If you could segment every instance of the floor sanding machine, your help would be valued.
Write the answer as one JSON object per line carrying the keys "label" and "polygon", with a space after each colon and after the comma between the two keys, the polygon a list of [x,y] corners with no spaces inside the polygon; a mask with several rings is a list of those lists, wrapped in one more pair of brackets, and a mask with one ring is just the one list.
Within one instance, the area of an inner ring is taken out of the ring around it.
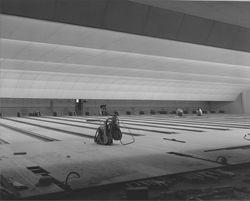
{"label": "floor sanding machine", "polygon": [[106,145],[111,145],[113,144],[113,140],[120,141],[121,144],[123,145],[127,145],[132,143],[135,142],[134,136],[130,132],[132,139],[133,140],[127,143],[122,142],[122,139],[123,135],[120,128],[120,122],[117,114],[115,114],[110,117],[109,117],[105,120],[103,125],[99,126],[97,130],[95,135],[94,140],[97,144]]}

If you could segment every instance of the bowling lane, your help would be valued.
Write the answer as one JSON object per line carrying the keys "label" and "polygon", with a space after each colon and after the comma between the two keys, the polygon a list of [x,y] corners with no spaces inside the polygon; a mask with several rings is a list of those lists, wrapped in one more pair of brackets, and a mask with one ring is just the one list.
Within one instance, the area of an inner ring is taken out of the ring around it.
{"label": "bowling lane", "polygon": [[131,124],[154,125],[156,128],[158,124],[165,127],[174,126],[178,127],[174,129],[178,129],[179,127],[183,129],[184,128],[188,129],[192,131],[194,131],[190,129],[196,129],[213,130],[229,130],[228,128],[224,128],[216,126],[204,125],[198,125],[195,123],[186,124],[181,122],[175,122],[177,123],[172,122],[172,124],[170,121],[166,122],[157,121],[157,122],[154,121],[136,120],[122,119],[121,122],[131,123]]}
{"label": "bowling lane", "polygon": [[[53,128],[57,128],[55,126],[55,124],[50,124],[42,123],[35,121],[30,120],[25,118],[21,118],[11,117],[13,118],[3,119],[2,118],[3,123],[7,124],[8,125],[13,125],[17,127],[25,129],[31,131],[36,132],[42,135],[55,138],[59,140],[78,140],[82,138],[81,136],[78,136],[64,133],[59,131],[53,130]],[[43,125],[49,128],[47,129],[42,127]],[[48,129],[51,127],[52,129]],[[30,125],[28,124],[31,123]],[[66,127],[65,125],[64,127]],[[78,134],[80,135],[80,133]],[[12,121],[13,120],[15,121]],[[18,121],[20,122],[17,122]]]}
{"label": "bowling lane", "polygon": [[[172,143],[175,147],[177,146],[184,150],[184,151],[193,150],[198,150],[196,149],[202,150],[206,148],[213,148],[227,146],[237,146],[246,145],[248,142],[242,138],[244,137],[245,131],[244,129],[236,129],[232,130],[218,130],[220,131],[209,130],[201,135],[200,133],[190,132],[181,132],[177,135],[175,136],[173,135],[168,137],[164,136],[164,137],[169,139],[165,141],[165,145],[168,146]],[[106,118],[104,117],[74,117],[74,119],[82,119],[82,121],[86,121],[87,119],[91,119],[95,120],[96,119],[104,120]],[[152,141],[154,141],[157,139],[152,136]],[[177,141],[184,141],[184,143],[181,143]],[[121,116],[120,119],[121,119],[125,116]],[[69,117],[67,118],[71,118],[73,117]],[[144,140],[144,137],[143,139],[140,140]],[[159,141],[156,142],[159,143]],[[153,124],[152,127],[154,126]]]}
{"label": "bowling lane", "polygon": [[[160,124],[161,126],[154,125],[150,125],[147,123],[136,123],[132,121],[127,121],[127,122],[120,119],[120,122],[121,126],[124,125],[131,127],[132,129],[134,128],[141,129],[146,131],[146,127],[152,128],[148,131],[153,132],[155,132],[159,133],[164,132],[171,132],[169,133],[170,135],[172,131],[173,134],[177,134],[183,131],[196,132],[204,132],[204,130],[198,129],[194,129],[181,126],[169,126],[165,124]],[[89,119],[78,117],[73,117],[75,119],[82,119],[85,123],[85,121],[92,124],[98,124],[93,122],[95,122],[95,120],[104,120],[106,119],[98,118],[89,118]],[[72,117],[68,117],[71,118],[73,118]],[[93,119],[94,121],[92,121]]]}
{"label": "bowling lane", "polygon": [[[202,122],[214,124],[216,123],[221,124],[229,124],[241,126],[250,126],[250,119],[245,121],[239,120],[234,118],[230,120],[224,117],[211,117],[204,118],[204,116],[197,116],[193,117],[191,116],[187,116],[184,118],[171,118],[171,120],[176,121],[180,120],[181,121],[194,121],[198,123],[198,122]],[[161,120],[170,120],[170,119],[166,117],[167,118],[161,118]]]}
{"label": "bowling lane", "polygon": [[[141,124],[135,124],[128,122],[121,122],[120,120],[121,124],[120,122],[121,127],[128,128],[132,133],[137,132],[140,130],[144,131],[142,133],[148,135],[146,136],[158,134],[157,135],[161,134],[166,135],[172,135],[189,132],[203,132],[202,130],[188,129],[176,127],[170,127],[173,129],[169,129],[171,128],[167,126],[158,126],[145,124],[139,125]],[[104,122],[102,120],[98,121],[98,119],[94,119],[94,121],[88,121],[88,119],[83,118],[83,119],[76,117],[55,117],[58,119],[64,119],[68,121],[72,121],[76,122],[76,121],[80,123],[80,124],[99,125]],[[134,131],[133,132],[134,129],[138,129]],[[122,129],[123,133],[124,132],[123,130],[125,129]]]}
{"label": "bowling lane", "polygon": [[[81,122],[81,121],[76,122],[77,120],[70,118],[64,119],[60,117],[48,117],[40,118],[42,117],[38,118],[31,118],[40,121],[51,122],[55,122],[59,124],[63,124],[78,127],[86,127],[91,128],[95,130],[94,133],[98,127],[104,123],[100,122],[86,122],[85,120]],[[131,134],[135,136],[140,135],[145,135],[147,131],[147,135],[154,134],[154,133],[167,135],[171,134],[175,134],[175,132],[171,131],[167,131],[166,129],[162,129],[146,128],[139,126],[131,126],[127,124],[125,126],[124,123],[121,127],[121,132],[122,130],[123,134],[131,135]],[[71,121],[70,122],[70,123],[67,122]]]}
{"label": "bowling lane", "polygon": [[121,124],[124,123],[132,125],[136,125],[149,126],[159,128],[165,128],[179,130],[185,130],[195,132],[203,132],[207,130],[228,130],[228,128],[224,128],[216,126],[210,126],[204,125],[204,126],[192,124],[186,125],[188,124],[175,123],[171,123],[167,121],[160,121],[157,119],[150,119],[145,120],[144,118],[136,119],[132,119],[121,116],[120,119]]}
{"label": "bowling lane", "polygon": [[[5,128],[1,126],[0,127],[0,139],[1,139],[9,143],[9,144],[16,143],[20,143],[24,142],[22,143],[31,142],[41,142],[41,140],[24,135],[21,133]],[[2,146],[5,143],[1,143]]]}
{"label": "bowling lane", "polygon": [[120,116],[121,119],[138,120],[159,121],[157,122],[167,122],[171,121],[176,122],[174,121],[183,122],[188,121],[192,122],[199,124],[200,122],[203,123],[203,122],[206,123],[216,126],[222,126],[223,124],[233,126],[240,126],[244,127],[246,126],[250,126],[250,121],[244,123],[240,122],[234,121],[225,120],[224,117],[208,117],[206,114],[206,117],[202,116],[196,116],[186,115],[182,117],[178,117],[175,115],[168,115],[162,116],[164,115],[158,116],[155,115],[151,116],[136,116],[132,117],[124,116]]}
{"label": "bowling lane", "polygon": [[[173,151],[173,150],[185,153],[190,151],[194,151],[200,150],[201,152],[205,149],[212,149],[217,147],[244,146],[249,143],[243,139],[244,133],[245,130],[241,129],[236,129],[234,130],[209,130],[201,134],[193,132],[185,132],[181,131],[178,135],[167,136],[157,135],[152,135],[147,138],[140,138],[139,141],[145,143],[148,149],[154,149],[155,147],[163,151],[169,150]],[[96,120],[100,119],[105,121],[106,117],[73,117],[75,119],[80,119],[84,122],[89,119]],[[72,119],[72,117],[65,117],[67,118]],[[121,116],[120,119],[121,119],[125,116]],[[167,137],[167,140],[162,139]],[[183,142],[177,142],[181,140]]]}
{"label": "bowling lane", "polygon": [[[53,117],[49,116],[48,118],[56,119],[60,119],[65,120],[71,122],[78,122],[80,126],[84,124],[92,126],[94,125],[90,123],[92,122],[99,124],[97,125],[103,124],[103,123],[106,118],[107,117],[102,118],[88,117],[68,116],[60,117]],[[194,131],[181,130],[169,129],[167,128],[166,132],[174,132],[171,134],[157,133],[157,135],[153,132],[147,131],[133,130],[133,128],[132,128],[130,129],[129,129],[132,134],[140,134],[148,136],[158,136],[165,137],[168,135],[174,135],[184,133],[188,134],[193,132]],[[122,123],[121,125],[125,127],[128,125],[130,127],[135,127],[126,123]],[[148,128],[156,128],[153,126],[148,126]],[[124,130],[127,131],[128,131],[128,129],[122,129],[122,130],[124,134]],[[140,126],[140,129],[142,129],[146,126]],[[88,120],[95,120],[93,121],[86,121]],[[198,129],[198,133],[203,131],[199,131]]]}
{"label": "bowling lane", "polygon": [[229,117],[231,118],[227,117],[232,115],[224,116],[216,116],[218,115],[206,116],[205,115],[200,117],[196,116],[189,116],[188,119],[190,120],[194,120],[200,122],[207,122],[207,121],[211,123],[230,123],[240,125],[250,125],[250,118],[246,119],[242,119],[234,117]]}
{"label": "bowling lane", "polygon": [[161,124],[170,125],[176,125],[176,124],[185,126],[190,127],[205,129],[220,130],[227,130],[231,128],[235,128],[250,129],[250,126],[244,125],[235,124],[227,123],[212,123],[208,121],[206,122],[202,122],[194,120],[182,119],[174,120],[170,119],[162,120],[145,120],[135,119],[131,120],[127,118],[121,118],[121,121],[130,121],[144,123],[149,123],[157,125]]}
{"label": "bowling lane", "polygon": [[168,120],[168,122],[180,123],[185,124],[204,125],[213,126],[224,127],[231,128],[235,128],[250,129],[250,124],[235,123],[225,122],[219,122],[221,121],[214,122],[204,121],[188,120]]}

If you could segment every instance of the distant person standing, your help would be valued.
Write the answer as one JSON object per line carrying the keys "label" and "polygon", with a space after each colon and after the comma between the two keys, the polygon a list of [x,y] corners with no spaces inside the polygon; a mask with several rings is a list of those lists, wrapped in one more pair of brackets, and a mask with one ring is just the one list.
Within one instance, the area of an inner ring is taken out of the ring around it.
{"label": "distant person standing", "polygon": [[181,108],[177,108],[176,110],[176,114],[179,116],[183,116],[184,113],[182,109]]}
{"label": "distant person standing", "polygon": [[108,114],[107,113],[107,109],[106,105],[100,105],[100,107],[99,112],[100,116],[107,116]]}
{"label": "distant person standing", "polygon": [[198,108],[196,112],[197,114],[197,116],[202,116],[203,114],[203,112],[201,108]]}

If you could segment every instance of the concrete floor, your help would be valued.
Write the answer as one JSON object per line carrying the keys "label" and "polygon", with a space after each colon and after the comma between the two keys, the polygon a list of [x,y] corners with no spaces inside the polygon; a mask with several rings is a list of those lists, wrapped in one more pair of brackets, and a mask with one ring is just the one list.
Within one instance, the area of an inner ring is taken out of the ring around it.
{"label": "concrete floor", "polygon": [[[69,183],[72,189],[79,189],[102,185],[141,179],[210,168],[215,167],[219,167],[223,165],[214,161],[219,156],[223,156],[227,158],[229,164],[234,164],[250,162],[249,156],[250,152],[250,147],[240,148],[236,146],[246,146],[250,143],[243,138],[245,134],[250,133],[250,116],[231,115],[223,114],[211,114],[200,117],[193,115],[187,115],[183,117],[178,117],[174,115],[130,116],[121,116],[120,119],[121,126],[125,127],[122,131],[134,134],[141,134],[135,137],[135,143],[125,146],[121,145],[119,141],[115,141],[113,146],[104,146],[98,145],[93,142],[93,137],[98,126],[98,121],[87,121],[87,119],[97,119],[102,120],[106,117],[32,117],[28,118],[24,117],[12,117],[8,119],[0,119],[0,123],[21,128],[43,136],[51,137],[57,140],[48,142],[37,139],[0,126],[0,139],[8,142],[9,144],[4,143],[0,144],[0,163],[1,173],[5,178],[26,185],[29,189],[22,190],[18,190],[19,197],[22,198],[65,191],[62,188],[54,183],[48,186],[41,186],[37,185],[41,175],[33,173],[27,167],[38,166],[49,172],[49,175],[59,182],[64,182],[67,174],[72,170],[80,174],[80,178],[71,179]],[[132,140],[131,135],[123,135],[123,141],[128,142]],[[181,154],[192,155],[193,157],[186,157],[182,155],[169,154],[168,152],[173,152]],[[231,148],[229,149],[211,151],[211,149],[220,149],[222,148]],[[175,138],[178,141],[170,141]],[[21,152],[25,152],[25,154],[17,154]],[[130,132],[126,127],[130,128]],[[162,139],[167,138],[171,140]]]}

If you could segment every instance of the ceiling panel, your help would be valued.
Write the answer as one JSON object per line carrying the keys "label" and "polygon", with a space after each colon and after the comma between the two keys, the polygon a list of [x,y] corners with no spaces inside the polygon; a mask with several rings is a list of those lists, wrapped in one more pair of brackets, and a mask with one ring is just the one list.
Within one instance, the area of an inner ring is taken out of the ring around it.
{"label": "ceiling panel", "polygon": [[[107,0],[86,0],[82,1],[76,0],[69,0],[71,1],[65,0],[61,0],[56,2],[56,6],[54,15],[55,19],[56,20],[71,23],[77,20],[78,24],[83,24],[86,26],[100,26],[102,23],[102,21]],[[88,16],[92,16],[91,18]]]}
{"label": "ceiling panel", "polygon": [[208,43],[208,45],[215,46],[219,45],[221,47],[231,49],[233,44],[233,42],[239,29],[239,27],[230,25],[231,24],[221,23],[215,22],[209,36],[207,41]]}
{"label": "ceiling panel", "polygon": [[[170,13],[174,13],[177,15],[193,16],[198,20],[207,20],[227,23],[241,27],[247,32],[249,28],[249,8],[250,4],[247,2],[196,2],[181,2],[157,0],[124,0],[120,1],[114,0],[59,0],[44,0],[42,4],[41,4],[40,0],[2,0],[3,3],[2,8],[2,13],[18,16],[24,16],[39,19],[47,19],[53,21],[79,25],[82,26],[87,26],[118,31],[123,31],[127,33],[138,34],[154,37],[160,37],[166,39],[176,39],[176,27],[179,27],[179,18],[173,18],[166,26],[162,25],[163,21],[167,19],[164,17]],[[184,41],[187,41],[191,43],[197,43],[195,36],[196,32],[189,32],[189,34],[194,34],[194,36],[189,35]],[[235,50],[248,51],[250,45],[249,43],[242,46],[232,46]],[[158,10],[156,13],[160,12],[160,15],[151,15],[150,10]],[[225,48],[219,43],[213,43],[218,47]],[[198,40],[198,44],[202,41],[202,45],[208,45],[207,43],[200,40]],[[147,22],[151,25],[147,27]]]}
{"label": "ceiling panel", "polygon": [[[72,98],[121,99],[162,100],[214,100],[218,101],[235,99],[240,92],[250,87],[250,54],[246,53],[173,41],[103,30],[42,21],[3,15],[4,23],[1,42],[1,97],[12,97],[61,98]],[[198,23],[189,19],[191,23]],[[48,30],[45,29],[48,22]]]}
{"label": "ceiling panel", "polygon": [[104,17],[104,25],[113,30],[117,30],[126,32],[126,30],[130,30],[131,33],[140,33],[143,31],[145,18],[147,14],[148,6],[143,5],[139,4],[135,4],[130,2],[125,1],[109,0],[107,4]]}
{"label": "ceiling panel", "polygon": [[239,28],[235,38],[234,39],[232,46],[235,48],[240,48],[244,51],[250,51],[250,45],[249,47],[250,41],[250,37],[249,39],[250,33],[250,28],[247,30],[243,30],[243,28]]}
{"label": "ceiling panel", "polygon": [[[54,33],[44,41],[39,41],[39,42],[65,45],[73,47],[74,45],[86,48],[127,52],[133,53],[150,55],[168,57],[179,57],[177,58],[196,60],[230,64],[250,66],[250,60],[249,53],[237,51],[223,49],[187,43],[155,38],[136,35],[117,32],[98,29],[85,27],[69,25],[64,25],[62,29],[58,29],[58,27],[52,28],[55,31],[50,30],[48,31]],[[8,18],[17,18],[19,17],[1,15],[2,21],[6,23],[2,23],[2,37],[4,38],[20,40],[24,40],[17,37],[13,37],[5,32],[5,24],[11,23]],[[21,26],[28,23],[39,24],[40,20],[21,18],[23,22],[18,24]],[[78,29],[85,34],[68,34],[68,31],[74,27],[73,29]],[[26,35],[28,42],[30,39],[30,31],[27,31],[21,35]],[[34,29],[43,29],[38,26],[34,26]],[[54,22],[46,22],[49,24],[59,24]],[[19,27],[16,27],[15,30],[19,30]],[[37,37],[41,39],[41,36]]]}
{"label": "ceiling panel", "polygon": [[53,97],[57,99],[68,99],[69,95],[72,99],[76,99],[80,97],[85,97],[89,99],[111,99],[134,100],[188,100],[193,101],[197,100],[204,101],[210,100],[223,101],[234,100],[238,94],[219,95],[217,94],[200,94],[200,95],[189,93],[190,94],[172,93],[168,93],[162,94],[164,93],[150,92],[132,92],[116,91],[118,92],[110,91],[106,91],[104,95],[103,90],[97,91],[84,91],[80,90],[78,91],[68,90],[64,90],[64,93],[62,93],[58,90],[48,89],[36,90],[38,89],[26,89],[22,90],[18,89],[19,90],[9,88],[5,88],[1,90],[5,98],[9,98],[14,96],[17,98],[28,98],[26,97],[35,98],[49,98]]}
{"label": "ceiling panel", "polygon": [[153,7],[150,7],[148,13],[147,21],[145,27],[145,32],[150,36],[159,35],[157,36],[165,38],[167,35],[167,38],[172,39],[176,39],[183,19],[183,14],[165,10]]}
{"label": "ceiling panel", "polygon": [[[7,42],[2,43],[4,48],[2,56],[6,60],[1,66],[5,68],[17,68],[17,66],[21,69],[30,68],[34,67],[34,70],[39,70],[44,71],[50,68],[52,71],[56,69],[68,72],[72,72],[84,70],[84,67],[88,66],[94,71],[95,69],[104,71],[111,72],[112,69],[123,72],[125,71],[142,70],[156,71],[176,72],[188,74],[211,75],[227,77],[250,78],[250,68],[246,66],[228,65],[219,63],[207,62],[203,62],[191,60],[186,60],[177,58],[175,59],[171,58],[150,56],[109,51],[99,51],[90,49],[70,48],[67,46],[56,46],[37,43],[23,42],[18,41],[16,46],[7,40]],[[11,58],[17,58],[20,60],[14,60]],[[21,42],[23,47],[19,46]],[[40,62],[35,62],[36,59]]]}
{"label": "ceiling panel", "polygon": [[182,41],[188,41],[186,42],[192,41],[199,44],[206,43],[210,32],[214,22],[213,21],[195,17],[193,16],[188,15],[184,15],[183,21],[178,34],[178,39]]}
{"label": "ceiling panel", "polygon": [[[42,2],[44,1],[36,0],[30,0],[32,1],[26,0],[22,0],[24,1],[19,0],[19,2],[15,0],[7,0],[7,3],[3,2],[3,4],[1,4],[3,11],[6,10],[13,12],[17,15],[19,15],[23,16],[24,12],[25,14],[25,16],[32,16],[36,15],[38,17],[42,19],[53,19],[55,7],[56,5],[54,0],[46,0],[46,3]],[[43,11],[47,10],[46,11],[46,12]]]}
{"label": "ceiling panel", "polygon": [[214,0],[208,1],[176,1],[156,0],[128,0],[130,1],[153,6],[161,8],[180,12],[192,15],[214,20],[226,23],[238,25],[244,27],[249,27],[250,29],[250,24],[249,20],[250,16],[249,9],[250,11],[250,5],[248,0],[240,1],[233,1],[229,0],[215,1]]}
{"label": "ceiling panel", "polygon": [[[52,63],[31,61],[7,60],[2,61],[2,69],[25,71],[27,72],[32,71],[38,74],[42,72],[51,72],[55,74],[63,74],[86,75],[94,75],[98,76],[100,75],[105,76],[120,77],[130,77],[135,79],[140,78],[148,78],[162,80],[166,79],[170,80],[191,81],[189,80],[200,82],[226,83],[235,84],[250,84],[250,68],[242,68],[242,72],[238,70],[237,71],[238,76],[232,74],[237,72],[233,69],[235,68],[228,69],[228,71],[232,70],[231,74],[225,73],[222,68],[221,71],[222,77],[215,73],[219,72],[218,69],[215,71],[214,75],[209,75],[201,71],[196,73],[194,68],[193,72],[192,71],[186,72],[181,69],[173,72],[167,69],[159,71],[160,70],[146,70],[133,68],[129,69],[112,67],[102,66],[85,65],[81,65],[58,63]],[[185,67],[192,69],[193,65],[189,64],[190,65]],[[200,68],[197,64],[195,68]],[[174,67],[176,68],[176,63]]]}

